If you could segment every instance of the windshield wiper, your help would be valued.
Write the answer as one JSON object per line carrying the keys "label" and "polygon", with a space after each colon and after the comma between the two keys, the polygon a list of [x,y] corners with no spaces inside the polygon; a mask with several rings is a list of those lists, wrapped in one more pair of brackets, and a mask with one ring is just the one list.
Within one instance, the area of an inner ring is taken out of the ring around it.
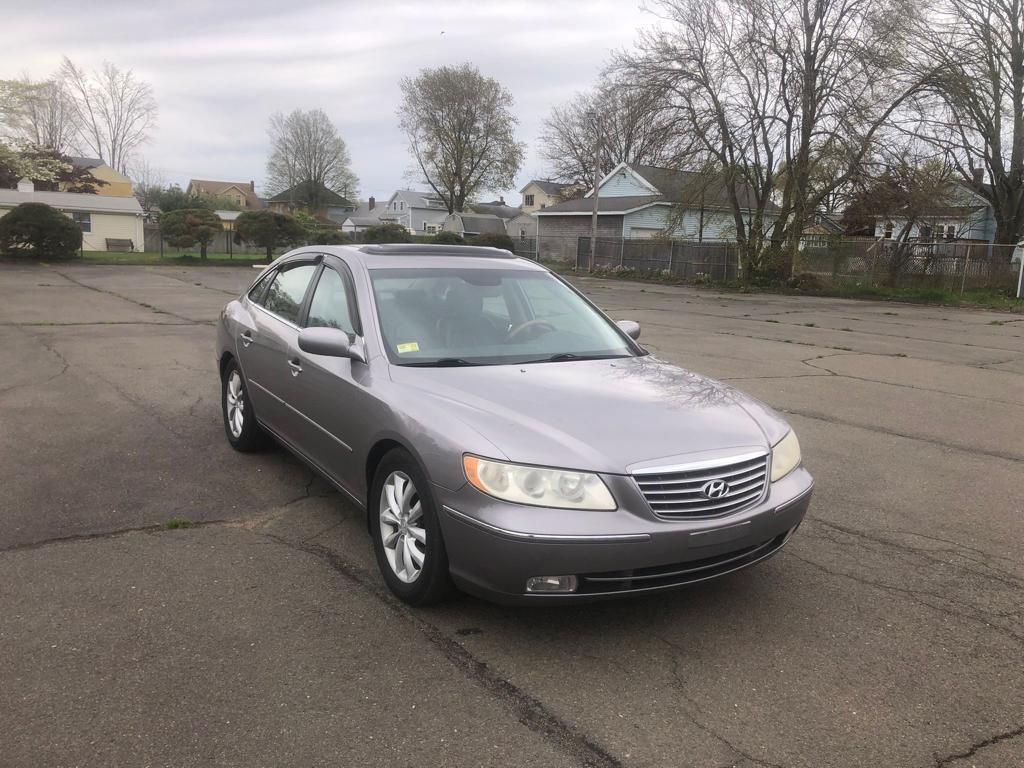
{"label": "windshield wiper", "polygon": [[600,354],[582,355],[566,352],[553,354],[549,357],[525,361],[523,363],[557,362],[566,361],[594,360],[607,359],[615,359],[625,357],[625,355],[615,354]]}
{"label": "windshield wiper", "polygon": [[480,365],[479,363],[475,363],[461,358],[448,357],[435,360],[408,362],[400,364],[409,367],[460,367]]}

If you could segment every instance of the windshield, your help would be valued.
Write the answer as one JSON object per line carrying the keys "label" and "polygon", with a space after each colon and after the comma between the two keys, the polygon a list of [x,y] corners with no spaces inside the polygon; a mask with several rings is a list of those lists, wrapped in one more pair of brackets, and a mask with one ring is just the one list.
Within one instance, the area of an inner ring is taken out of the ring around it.
{"label": "windshield", "polygon": [[403,268],[371,270],[371,276],[381,330],[389,358],[398,365],[475,365],[525,363],[634,356],[638,353],[608,319],[598,312],[570,288],[547,272],[506,269],[456,269]]}

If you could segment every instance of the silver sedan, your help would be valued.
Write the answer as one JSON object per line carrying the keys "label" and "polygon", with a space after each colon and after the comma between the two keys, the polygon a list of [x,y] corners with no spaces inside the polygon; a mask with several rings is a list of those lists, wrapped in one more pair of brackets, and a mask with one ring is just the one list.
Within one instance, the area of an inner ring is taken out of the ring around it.
{"label": "silver sedan", "polygon": [[744,568],[774,555],[797,529],[808,507],[814,481],[802,466],[799,440],[778,413],[729,387],[655,358],[637,343],[639,324],[609,319],[574,288],[542,266],[497,249],[453,246],[308,247],[288,253],[266,268],[246,293],[226,306],[218,324],[217,350],[226,437],[238,451],[257,450],[270,435],[324,476],[365,513],[383,578],[395,594],[412,605],[438,601],[455,587],[500,602],[576,601],[672,589]]}

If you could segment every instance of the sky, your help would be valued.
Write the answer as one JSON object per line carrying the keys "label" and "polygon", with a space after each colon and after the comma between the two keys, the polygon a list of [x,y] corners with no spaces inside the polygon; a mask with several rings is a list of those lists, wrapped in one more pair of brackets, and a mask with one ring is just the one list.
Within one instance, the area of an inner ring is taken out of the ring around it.
{"label": "sky", "polygon": [[333,2],[262,0],[145,2],[43,0],[8,4],[4,11],[4,49],[0,57],[0,80],[27,75],[40,80],[56,70],[65,54],[77,65],[92,68],[109,61],[152,84],[159,107],[158,127],[139,153],[170,182],[186,185],[190,178],[256,182],[261,192],[268,150],[267,119],[276,111],[323,108],[349,147],[362,198],[386,199],[396,188],[423,187],[408,175],[411,160],[395,114],[400,101],[399,80],[424,68],[468,61],[512,91],[518,120],[518,138],[529,147],[515,189],[491,191],[518,205],[520,188],[530,179],[546,176],[537,136],[551,108],[592,85],[614,51],[632,46],[640,28],[650,27],[657,20],[642,8],[643,0],[421,0],[411,2],[337,0]]}

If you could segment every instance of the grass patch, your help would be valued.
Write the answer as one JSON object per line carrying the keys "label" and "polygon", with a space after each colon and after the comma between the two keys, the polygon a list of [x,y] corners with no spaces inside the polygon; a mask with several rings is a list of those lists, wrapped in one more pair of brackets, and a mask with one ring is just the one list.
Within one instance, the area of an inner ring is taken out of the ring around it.
{"label": "grass patch", "polygon": [[74,261],[90,264],[113,265],[177,265],[200,266],[237,266],[248,267],[252,265],[265,263],[265,256],[260,254],[234,254],[209,252],[205,261],[196,253],[190,252],[174,253],[165,251],[162,257],[159,252],[123,252],[85,251],[80,259]]}
{"label": "grass patch", "polygon": [[192,521],[185,518],[171,518],[162,524],[161,527],[166,530],[186,529],[195,527],[196,524]]}

